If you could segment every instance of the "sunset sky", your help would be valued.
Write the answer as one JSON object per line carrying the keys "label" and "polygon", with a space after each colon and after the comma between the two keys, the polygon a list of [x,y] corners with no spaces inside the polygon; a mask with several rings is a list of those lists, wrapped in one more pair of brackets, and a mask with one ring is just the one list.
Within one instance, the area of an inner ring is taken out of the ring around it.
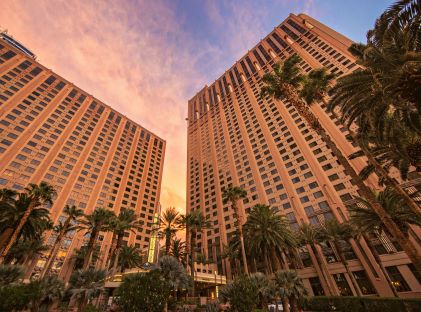
{"label": "sunset sky", "polygon": [[271,1],[259,0],[206,1],[194,0],[143,1],[139,0],[0,0],[0,26],[34,52],[41,63],[166,140],[167,146],[161,200],[163,207],[174,206],[183,212],[185,208],[186,155],[186,130],[187,100],[206,84],[210,84],[237,60],[291,13],[306,13],[356,41],[364,41],[366,31],[373,25],[375,18],[393,1],[379,0],[275,0]]}

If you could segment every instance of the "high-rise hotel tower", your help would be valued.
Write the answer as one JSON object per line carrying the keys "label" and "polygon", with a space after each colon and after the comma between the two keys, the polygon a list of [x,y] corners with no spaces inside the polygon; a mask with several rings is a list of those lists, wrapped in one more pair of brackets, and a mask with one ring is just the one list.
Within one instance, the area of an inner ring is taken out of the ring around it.
{"label": "high-rise hotel tower", "polygon": [[[205,86],[188,103],[188,144],[187,211],[199,210],[211,220],[213,227],[199,235],[198,244],[204,254],[218,263],[218,270],[229,276],[231,270],[228,261],[221,257],[222,249],[228,242],[235,229],[233,215],[229,203],[224,205],[222,201],[222,190],[230,185],[242,186],[247,192],[247,198],[240,202],[239,212],[241,222],[245,222],[247,214],[254,205],[261,203],[277,207],[280,214],[285,215],[294,230],[302,223],[317,225],[329,219],[347,220],[347,206],[354,203],[352,197],[357,194],[357,189],[320,136],[309,127],[289,102],[260,97],[263,74],[271,71],[272,66],[294,54],[299,55],[302,60],[300,66],[305,74],[313,68],[325,67],[334,74],[341,75],[359,68],[354,59],[347,49],[353,43],[345,37],[308,16],[292,14],[263,39],[210,86]],[[300,274],[310,293],[315,295],[330,294],[353,295],[357,294],[389,296],[394,295],[378,262],[364,240],[344,245],[350,269],[358,286],[355,287],[335,251],[327,246],[323,251],[322,264],[330,273],[325,281],[321,276],[321,271],[310,248],[303,247],[299,250]],[[376,250],[387,273],[402,296],[413,296],[421,293],[420,275],[394,241],[383,235],[370,242]],[[348,131],[325,108],[324,103],[314,104],[311,109],[334,140],[343,154],[347,156],[358,149],[347,140]],[[358,172],[365,166],[364,159],[352,160],[352,164]],[[414,192],[418,179],[404,185]],[[374,176],[367,182],[374,190],[378,186]]]}
{"label": "high-rise hotel tower", "polygon": [[[34,54],[4,32],[0,37],[0,188],[10,188],[20,191],[30,183],[49,182],[58,191],[53,206],[49,207],[52,221],[56,224],[65,219],[62,212],[65,205],[75,205],[87,214],[100,207],[112,210],[117,214],[123,207],[134,210],[143,226],[135,233],[128,232],[124,239],[126,244],[136,246],[143,250],[148,250],[155,214],[158,208],[165,149],[165,141],[40,64],[36,60]],[[68,276],[73,259],[72,255],[75,248],[80,248],[86,239],[83,232],[76,233],[72,232],[65,237],[53,269],[63,277]],[[96,267],[104,267],[113,236],[109,232],[100,234],[99,241],[100,249]],[[42,257],[34,265],[36,273],[43,265],[46,259]],[[47,241],[51,244],[55,239],[55,235],[50,235]]]}

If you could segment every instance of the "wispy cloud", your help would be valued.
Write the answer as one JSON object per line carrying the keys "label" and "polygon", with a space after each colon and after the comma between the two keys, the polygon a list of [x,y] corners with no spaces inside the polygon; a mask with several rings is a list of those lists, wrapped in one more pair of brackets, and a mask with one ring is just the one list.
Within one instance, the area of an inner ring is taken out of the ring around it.
{"label": "wispy cloud", "polygon": [[[210,83],[237,59],[262,38],[274,25],[269,25],[273,7],[262,5],[262,1],[219,1],[209,0],[202,3],[208,25],[219,40],[210,40],[206,33],[200,38],[192,36],[188,29],[183,28],[183,22],[190,18],[181,10],[176,10],[177,1],[155,1],[130,0],[125,1],[97,0],[61,0],[49,1],[1,0],[0,5],[0,26],[8,28],[11,33],[36,53],[40,62],[168,141],[167,146],[161,201],[164,207],[175,206],[181,210],[185,209],[186,153],[186,125],[184,119],[187,114],[187,100],[206,83]],[[279,23],[290,11],[287,6],[292,2],[286,0],[275,3],[276,10],[289,10],[279,13]],[[312,0],[294,4],[299,9],[311,10]],[[181,5],[189,3],[182,0]]]}

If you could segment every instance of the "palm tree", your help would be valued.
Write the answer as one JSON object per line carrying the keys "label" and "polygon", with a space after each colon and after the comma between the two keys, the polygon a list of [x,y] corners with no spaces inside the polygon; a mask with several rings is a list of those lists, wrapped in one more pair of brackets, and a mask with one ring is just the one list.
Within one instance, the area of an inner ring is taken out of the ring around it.
{"label": "palm tree", "polygon": [[224,245],[221,257],[228,260],[231,266],[232,273],[236,273],[233,275],[237,275],[241,274],[241,270],[238,265],[240,258],[241,258],[239,248],[240,244],[239,243],[238,235],[231,236],[231,238],[228,242],[228,245]]}
{"label": "palm tree", "polygon": [[353,274],[350,269],[343,250],[342,245],[342,241],[348,242],[352,238],[354,233],[352,228],[349,224],[345,223],[340,224],[337,220],[333,219],[332,220],[328,220],[319,228],[318,235],[319,241],[327,243],[332,245],[335,249],[338,255],[340,260],[343,264],[345,268],[347,273],[350,278],[355,290],[356,290],[358,296],[362,295],[357,282]]}
{"label": "palm tree", "polygon": [[164,256],[159,259],[158,265],[158,269],[161,275],[164,279],[170,286],[173,291],[177,291],[181,289],[186,289],[191,286],[192,282],[190,278],[182,264],[175,258],[171,256]]}
{"label": "palm tree", "polygon": [[78,223],[78,219],[83,216],[83,210],[78,208],[72,204],[72,206],[66,205],[63,210],[63,214],[67,216],[66,220],[62,223],[60,223],[56,226],[54,230],[57,234],[57,236],[48,256],[46,263],[40,275],[40,278],[43,278],[51,269],[53,265],[60,247],[63,239],[66,234],[77,229],[78,227],[71,224],[75,222]]}
{"label": "palm tree", "polygon": [[269,303],[276,295],[276,287],[273,281],[269,280],[267,276],[259,272],[250,274],[249,278],[251,283],[256,290],[257,295],[258,299],[257,306],[261,309],[266,309]]}
{"label": "palm tree", "polygon": [[0,265],[0,287],[2,286],[9,285],[13,284],[17,282],[22,278],[24,277],[24,271],[22,267],[17,265]]}
{"label": "palm tree", "polygon": [[289,303],[293,312],[298,312],[298,300],[302,298],[307,295],[307,291],[301,279],[297,275],[296,271],[290,270],[282,271],[276,273],[274,279],[275,283],[278,288],[278,291],[282,301],[283,307],[283,312],[290,312]]}
{"label": "palm tree", "polygon": [[112,272],[115,275],[119,261],[119,257],[122,246],[125,233],[129,231],[135,233],[135,229],[140,225],[137,219],[137,217],[134,211],[126,208],[122,208],[118,216],[111,219],[110,222],[110,230],[112,230],[116,238],[116,242],[111,249],[110,256],[114,256]]}
{"label": "palm tree", "polygon": [[328,290],[331,296],[337,294],[330,278],[330,275],[324,260],[320,255],[319,251],[317,246],[319,245],[318,240],[318,233],[317,229],[313,226],[309,224],[302,224],[299,229],[298,233],[299,245],[304,246],[309,246],[316,259],[316,264],[320,269],[323,279]]}
{"label": "palm tree", "polygon": [[[80,247],[80,249],[75,249],[73,255],[72,253],[72,258],[74,262],[73,268],[74,270],[78,270],[82,269],[87,255],[88,249],[88,247],[89,246],[85,245]],[[100,244],[95,244],[93,252],[91,258],[91,263],[94,263],[98,260],[99,256]]]}
{"label": "palm tree", "polygon": [[[195,280],[195,270],[194,268],[196,252],[196,238],[197,234],[202,232],[203,230],[211,227],[210,221],[206,218],[203,215],[199,210],[195,210],[182,217],[180,222],[184,225],[188,234],[189,239],[188,244],[188,250],[190,253],[190,262],[191,274],[193,281]],[[195,288],[193,283],[192,292],[193,297],[195,293]]]}
{"label": "palm tree", "polygon": [[[0,211],[0,227],[2,230],[0,242],[0,248],[6,244],[10,238],[11,235],[18,225],[32,201],[31,197],[24,193],[19,193],[5,205],[3,205]],[[27,220],[18,236],[18,239],[22,238],[26,240],[34,240],[38,239],[42,236],[43,232],[51,228],[51,221],[49,215],[50,214],[49,210],[38,206],[32,210]]]}
{"label": "palm tree", "polygon": [[29,306],[31,312],[48,311],[50,306],[57,300],[61,299],[63,295],[64,287],[64,283],[55,276],[48,276],[42,279],[33,280],[28,284],[27,289],[30,298],[28,306]]}
{"label": "palm tree", "polygon": [[25,266],[29,261],[33,259],[37,256],[41,255],[48,250],[48,246],[44,244],[44,237],[39,237],[41,238],[36,238],[28,240],[19,240],[10,250],[4,261],[6,263],[10,263],[14,261],[14,263],[20,265]]}
{"label": "palm tree", "polygon": [[142,265],[142,261],[141,252],[138,247],[130,246],[124,246],[126,245],[122,246],[120,252],[120,256],[118,260],[118,264],[122,273],[126,269],[132,268],[136,267],[140,267]]}
{"label": "palm tree", "polygon": [[[404,200],[391,188],[386,188],[385,190],[374,194],[377,200],[382,206],[385,211],[390,215],[395,224],[397,224],[406,237],[409,237],[410,225],[414,225],[421,226],[421,220],[413,211],[409,210]],[[357,228],[361,229],[361,231],[368,232],[375,230],[382,231],[389,230],[379,217],[373,210],[368,201],[361,197],[357,197],[356,200],[362,206],[354,205],[349,208],[351,219],[351,223]]]}
{"label": "palm tree", "polygon": [[84,215],[82,220],[80,222],[80,229],[90,234],[89,239],[87,246],[87,253],[85,259],[84,258],[83,270],[86,270],[89,266],[91,262],[92,255],[94,248],[96,240],[97,241],[100,231],[107,230],[110,220],[115,216],[112,211],[101,208],[97,208],[91,215]]}
{"label": "palm tree", "polygon": [[222,200],[224,204],[231,202],[231,208],[234,213],[234,217],[236,220],[237,229],[239,234],[241,247],[242,258],[243,262],[244,271],[248,276],[248,269],[246,253],[244,244],[243,229],[242,220],[240,220],[240,215],[238,210],[238,206],[237,202],[241,199],[246,197],[247,192],[240,187],[235,186],[231,186],[223,191]]}
{"label": "palm tree", "polygon": [[300,97],[299,92],[301,86],[304,80],[304,76],[300,72],[298,65],[301,59],[298,55],[293,55],[282,64],[275,64],[273,68],[275,72],[266,74],[262,77],[265,84],[261,90],[262,97],[269,95],[277,99],[286,98],[314,131],[319,134],[328,147],[338,159],[339,163],[343,165],[345,170],[350,176],[353,183],[357,186],[363,197],[367,199],[373,208],[387,226],[398,241],[416,267],[421,271],[421,256],[416,249],[410,240],[406,238],[387,213],[385,213],[380,204],[376,202],[371,190],[366,186],[361,178],[327,133],[316,117],[308,107],[307,103]]}
{"label": "palm tree", "polygon": [[30,199],[30,202],[25,212],[19,222],[17,226],[14,230],[6,246],[2,252],[0,256],[0,263],[4,261],[4,257],[7,255],[11,248],[16,242],[20,233],[21,233],[22,229],[28,220],[33,210],[43,205],[48,204],[52,204],[52,201],[56,194],[53,186],[45,182],[41,182],[39,185],[33,184],[29,184],[25,191],[27,195]]}
{"label": "palm tree", "polygon": [[85,307],[89,300],[98,296],[102,290],[105,280],[105,270],[95,270],[91,268],[85,270],[79,270],[74,272],[71,277],[69,281],[69,288],[73,298],[78,302],[78,311],[82,311],[84,307]]}
{"label": "palm tree", "polygon": [[161,226],[161,232],[165,238],[165,254],[168,255],[170,251],[171,241],[171,240],[176,233],[180,228],[180,223],[181,217],[178,211],[174,207],[170,207],[165,210],[160,220]]}
{"label": "palm tree", "polygon": [[186,242],[181,240],[182,239],[175,238],[172,240],[171,247],[169,253],[169,255],[175,258],[181,263],[185,266],[186,266]]}
{"label": "palm tree", "polygon": [[249,251],[253,255],[262,255],[265,265],[266,274],[270,274],[270,263],[273,262],[276,271],[280,269],[278,259],[281,259],[281,266],[285,269],[287,263],[283,263],[282,254],[284,254],[287,249],[296,247],[296,239],[293,232],[290,229],[288,220],[284,217],[276,214],[277,210],[266,205],[259,204],[254,206],[248,216],[247,221],[244,225],[244,233],[246,245]]}

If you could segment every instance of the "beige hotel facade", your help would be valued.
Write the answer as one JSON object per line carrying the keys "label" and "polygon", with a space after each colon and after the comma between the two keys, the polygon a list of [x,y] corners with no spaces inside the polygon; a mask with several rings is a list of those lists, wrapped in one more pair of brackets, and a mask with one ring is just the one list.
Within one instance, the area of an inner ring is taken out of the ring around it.
{"label": "beige hotel facade", "polygon": [[[4,32],[0,37],[0,188],[9,188],[20,191],[30,183],[45,181],[53,185],[57,191],[53,206],[49,207],[54,225],[66,218],[61,212],[66,205],[75,205],[89,215],[98,207],[109,209],[117,214],[124,207],[135,211],[142,226],[134,233],[127,233],[124,242],[147,252],[151,238],[154,217],[158,210],[166,141],[157,136],[37,62],[34,54]],[[82,246],[87,239],[82,232],[71,232],[65,237],[53,268],[61,277],[68,278],[73,264],[73,251]],[[100,233],[98,242],[100,249],[96,267],[100,268],[105,266],[111,244],[112,233]],[[33,274],[37,274],[45,263],[45,257],[41,257],[33,263]],[[52,244],[55,238],[54,234],[48,234],[47,239],[48,244]]]}
{"label": "beige hotel facade", "polygon": [[[233,215],[229,206],[222,203],[222,190],[230,185],[242,186],[247,192],[247,198],[240,202],[240,221],[245,222],[247,214],[254,205],[262,203],[278,208],[280,214],[285,215],[294,230],[302,223],[317,225],[329,219],[335,218],[341,222],[348,219],[347,206],[355,204],[353,197],[358,195],[356,187],[318,134],[311,130],[291,104],[285,101],[259,98],[263,74],[270,71],[273,65],[297,53],[302,59],[300,66],[305,74],[313,68],[325,67],[331,72],[339,76],[359,68],[354,59],[347,49],[353,43],[347,38],[305,14],[291,15],[249,51],[210,86],[204,86],[188,103],[187,212],[199,210],[211,220],[212,228],[199,234],[198,245],[204,254],[217,263],[219,273],[231,277],[230,263],[220,255],[235,229]],[[391,238],[383,235],[370,240],[380,256],[382,264],[402,297],[421,296],[421,279],[406,255]],[[394,296],[380,267],[365,240],[352,241],[346,247],[349,265],[358,284],[359,291],[364,295]],[[358,293],[334,251],[329,246],[324,250],[319,252],[330,273],[328,279],[335,295],[354,295]],[[328,287],[320,276],[320,268],[313,265],[315,257],[310,248],[303,247],[299,250],[300,274],[311,295],[329,295]],[[334,140],[343,154],[347,156],[359,149],[347,140],[348,132],[326,109],[323,103],[313,105],[311,109]],[[404,185],[411,193],[420,188],[421,179],[413,173],[412,180]],[[358,172],[364,167],[365,162],[362,158],[350,161]],[[378,189],[376,177],[372,176],[367,182],[372,189]],[[414,229],[410,238],[420,243],[419,229]]]}

